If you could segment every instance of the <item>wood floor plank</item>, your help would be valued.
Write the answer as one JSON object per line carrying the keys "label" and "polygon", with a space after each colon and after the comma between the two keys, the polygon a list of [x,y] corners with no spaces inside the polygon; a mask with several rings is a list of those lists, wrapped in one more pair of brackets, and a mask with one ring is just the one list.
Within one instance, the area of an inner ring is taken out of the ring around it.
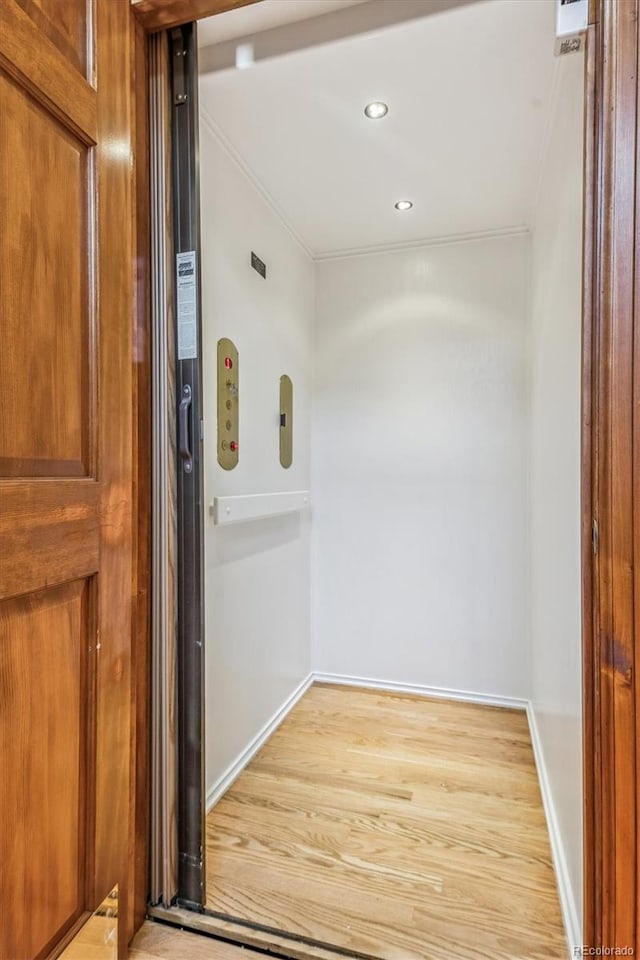
{"label": "wood floor plank", "polygon": [[[369,817],[377,822],[382,818],[395,816],[403,823],[440,823],[463,838],[475,829],[484,832],[491,832],[492,828],[507,837],[525,835],[528,844],[535,839],[536,834],[531,835],[528,828],[544,826],[544,815],[539,803],[519,807],[516,815],[508,822],[497,819],[495,795],[486,797],[477,791],[472,795],[449,791],[446,805],[442,800],[442,785],[438,783],[429,788],[424,786],[421,791],[421,807],[406,803],[403,798],[395,798],[392,791],[382,795],[358,791],[357,785],[346,780],[338,785],[334,783],[331,790],[319,791],[316,784],[303,784],[291,778],[281,779],[247,770],[241,779],[234,787],[234,792],[227,802],[244,804],[246,808],[243,815],[248,815],[248,808],[266,806],[284,810],[300,817],[316,817],[326,807],[329,817],[350,820]],[[465,816],[471,804],[475,810],[472,822]],[[427,822],[420,809],[428,806],[431,817]],[[226,805],[218,810],[227,810]]]}
{"label": "wood floor plank", "polygon": [[[217,830],[211,841],[213,846],[237,845],[237,821],[240,816],[250,830],[251,839],[259,839],[259,832],[264,826],[280,836],[286,829],[298,832],[303,829],[319,831],[339,818],[357,841],[362,833],[362,844],[378,843],[393,850],[400,847],[404,853],[416,850],[419,857],[445,855],[450,863],[458,855],[465,857],[468,852],[474,852],[492,859],[514,864],[518,868],[522,860],[547,868],[546,848],[539,849],[531,845],[529,824],[516,825],[507,833],[484,823],[468,823],[461,826],[450,817],[433,818],[429,821],[409,814],[367,809],[353,810],[318,803],[313,816],[290,803],[284,803],[278,798],[266,803],[254,804],[236,796],[234,806],[240,802],[244,809],[221,812],[216,820]],[[265,792],[265,785],[263,781],[260,785],[261,792]]]}
{"label": "wood floor plank", "polygon": [[316,684],[307,693],[207,817],[207,909],[385,960],[561,960],[567,953],[546,827],[526,717],[523,711]]}
{"label": "wood floor plank", "polygon": [[[498,835],[479,831],[469,838],[444,830],[436,831],[418,823],[409,833],[407,823],[371,819],[348,827],[344,824],[334,831],[313,819],[306,822],[295,816],[290,817],[270,811],[260,811],[259,816],[252,810],[243,816],[247,829],[242,851],[238,851],[237,818],[220,816],[216,835],[212,838],[210,846],[218,860],[218,876],[226,860],[232,864],[241,857],[249,862],[263,858],[268,861],[275,848],[284,857],[296,855],[299,848],[313,849],[316,857],[323,860],[339,858],[343,866],[359,871],[369,865],[374,874],[379,870],[395,870],[397,877],[411,877],[410,882],[429,882],[432,875],[439,877],[448,871],[453,876],[466,873],[482,864],[487,876],[498,875],[511,883],[519,884],[535,877],[537,885],[544,880],[548,867],[544,852],[529,849],[524,832],[518,850],[513,851],[510,844]],[[404,870],[398,871],[396,865],[401,858]],[[439,878],[433,885],[442,886]],[[522,869],[523,862],[528,869],[525,873]]]}
{"label": "wood floor plank", "polygon": [[176,928],[147,921],[143,925],[134,940],[129,952],[129,960],[261,960],[261,955],[243,948],[192,933],[186,933]]}

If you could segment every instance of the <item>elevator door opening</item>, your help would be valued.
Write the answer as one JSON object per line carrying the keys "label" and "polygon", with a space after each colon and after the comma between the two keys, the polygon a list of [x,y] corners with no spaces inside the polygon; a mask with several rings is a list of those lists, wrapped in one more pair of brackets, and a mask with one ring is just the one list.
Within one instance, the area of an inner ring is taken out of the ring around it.
{"label": "elevator door opening", "polygon": [[[581,939],[580,389],[583,55],[554,58],[553,2],[460,4],[392,24],[366,23],[368,3],[255,32],[240,11],[201,24],[199,58],[202,317],[204,700],[204,908],[223,935],[236,927],[276,949],[345,951],[354,956],[492,956],[553,957]],[[460,799],[469,776],[473,787],[451,819],[471,829],[454,835],[434,796]],[[401,894],[402,907],[384,932],[387,883]],[[538,775],[557,826],[549,846]],[[451,750],[431,751],[429,731],[451,735]],[[484,760],[477,734],[486,724],[490,747]],[[283,410],[282,378],[292,384],[288,410]],[[509,842],[495,847],[488,838],[511,833]],[[555,885],[560,864],[562,912]]]}

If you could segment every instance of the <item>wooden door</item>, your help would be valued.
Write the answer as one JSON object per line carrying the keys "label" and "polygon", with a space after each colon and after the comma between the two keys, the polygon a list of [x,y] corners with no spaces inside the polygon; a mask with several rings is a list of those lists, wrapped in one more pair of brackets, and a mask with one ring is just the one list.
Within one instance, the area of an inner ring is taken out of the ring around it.
{"label": "wooden door", "polygon": [[130,9],[125,0],[0,0],[0,957],[4,960],[46,956],[65,943],[116,883],[125,904],[129,829],[131,582],[132,262]]}

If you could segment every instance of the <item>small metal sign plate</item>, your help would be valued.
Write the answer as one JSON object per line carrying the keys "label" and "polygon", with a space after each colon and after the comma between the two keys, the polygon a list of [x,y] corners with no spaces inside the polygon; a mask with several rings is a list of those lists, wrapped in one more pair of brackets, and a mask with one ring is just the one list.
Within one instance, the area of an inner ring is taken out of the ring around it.
{"label": "small metal sign plate", "polygon": [[252,251],[251,254],[251,265],[265,280],[267,273],[267,268],[265,263]]}

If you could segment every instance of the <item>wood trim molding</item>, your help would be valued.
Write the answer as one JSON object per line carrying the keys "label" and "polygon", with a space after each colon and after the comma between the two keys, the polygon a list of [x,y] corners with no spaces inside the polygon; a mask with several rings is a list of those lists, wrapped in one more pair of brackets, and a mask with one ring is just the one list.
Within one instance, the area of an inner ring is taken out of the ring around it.
{"label": "wood trim molding", "polygon": [[132,8],[136,17],[147,33],[167,29],[217,14],[227,12],[259,1],[261,0],[133,0]]}
{"label": "wood trim molding", "polygon": [[[585,339],[593,375],[586,368],[585,388],[584,598],[585,630],[584,653],[585,709],[585,943],[596,949],[628,948],[634,955],[637,949],[639,801],[636,769],[639,741],[637,657],[640,531],[639,517],[634,511],[634,493],[638,493],[638,458],[640,454],[640,422],[637,416],[640,371],[633,354],[639,352],[640,304],[634,282],[640,248],[638,130],[638,0],[598,0],[595,22],[590,28],[589,72],[593,83],[593,125],[587,128],[585,275]],[[594,519],[597,525],[596,550],[587,553],[587,528]]]}
{"label": "wood trim molding", "polygon": [[133,399],[133,499],[132,636],[131,819],[128,914],[126,918],[127,936],[131,938],[145,919],[149,890],[150,779],[149,774],[150,744],[150,598],[151,448],[151,368],[149,186],[150,171],[148,109],[148,46],[145,31],[132,16],[132,107],[134,118],[134,205],[135,227],[133,349],[132,363]]}

